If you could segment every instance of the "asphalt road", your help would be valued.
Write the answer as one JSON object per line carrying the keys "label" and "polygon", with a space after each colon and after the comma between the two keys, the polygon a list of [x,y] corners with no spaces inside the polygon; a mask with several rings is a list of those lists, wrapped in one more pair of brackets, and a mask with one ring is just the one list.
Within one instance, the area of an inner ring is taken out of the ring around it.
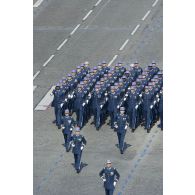
{"label": "asphalt road", "polygon": [[[38,104],[48,91],[52,85],[56,84],[64,75],[87,59],[93,67],[103,60],[109,62],[115,57],[113,64],[118,61],[124,62],[128,65],[138,59],[142,67],[154,60],[162,67],[163,51],[162,44],[163,46],[162,31],[163,27],[162,18],[162,0],[103,0],[95,7],[97,0],[73,0],[69,1],[55,0],[45,0],[36,8],[34,8],[34,75],[38,74],[34,79],[34,107]],[[146,133],[143,128],[139,128],[133,133],[129,132],[126,137],[126,142],[133,145],[127,149],[124,155],[121,155],[115,146],[117,142],[116,135],[106,124],[98,133],[90,124],[83,128],[82,133],[86,136],[88,143],[83,154],[83,162],[89,164],[82,171],[79,177],[75,172],[71,164],[73,161],[73,157],[72,153],[66,153],[63,145],[63,138],[62,133],[51,123],[54,118],[53,110],[50,108],[45,111],[34,111],[34,194],[50,195],[86,195],[91,194],[100,195],[104,194],[101,181],[98,176],[99,171],[104,165],[105,159],[111,159],[115,167],[119,170],[121,177],[114,194],[135,195],[159,195],[163,194],[162,185],[162,157],[162,143],[163,133],[154,126],[150,134]],[[60,48],[59,46],[67,39],[67,41]]]}

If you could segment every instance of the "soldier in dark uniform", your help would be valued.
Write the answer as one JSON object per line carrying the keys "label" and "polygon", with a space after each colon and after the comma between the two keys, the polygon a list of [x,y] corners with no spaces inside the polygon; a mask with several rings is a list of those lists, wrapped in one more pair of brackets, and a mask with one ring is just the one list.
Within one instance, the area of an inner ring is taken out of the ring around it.
{"label": "soldier in dark uniform", "polygon": [[100,176],[104,183],[105,193],[105,195],[112,195],[114,194],[114,190],[117,183],[119,181],[120,175],[116,169],[117,168],[112,167],[112,164],[110,160],[107,160],[106,165],[106,167],[105,167],[100,171],[99,176]]}
{"label": "soldier in dark uniform", "polygon": [[159,102],[159,111],[158,109],[159,113],[160,119],[160,124],[158,125],[159,129],[160,127],[162,131],[163,129],[163,91],[161,90],[159,98],[160,99]]}
{"label": "soldier in dark uniform", "polygon": [[61,127],[62,110],[63,103],[62,99],[63,95],[61,89],[60,90],[60,85],[57,84],[57,85],[53,91],[54,98],[52,102],[51,106],[54,107],[55,115],[55,119],[53,122],[54,124],[55,122],[58,127],[59,130]]}
{"label": "soldier in dark uniform", "polygon": [[117,114],[116,120],[115,123],[115,128],[117,133],[119,146],[120,152],[122,155],[124,151],[124,141],[127,129],[128,124],[127,120],[128,122],[128,118],[126,114],[125,113],[125,109],[124,107],[120,107],[120,114]]}
{"label": "soldier in dark uniform", "polygon": [[86,139],[80,134],[80,129],[81,128],[77,127],[76,126],[75,133],[71,138],[72,153],[74,154],[75,166],[76,172],[79,173],[80,173],[81,167],[81,162],[82,152],[84,147],[87,143]]}
{"label": "soldier in dark uniform", "polygon": [[74,121],[73,117],[71,117],[68,109],[66,109],[65,112],[65,116],[62,117],[62,132],[64,136],[65,145],[67,153],[70,149],[70,144],[72,131],[75,125],[75,121]]}

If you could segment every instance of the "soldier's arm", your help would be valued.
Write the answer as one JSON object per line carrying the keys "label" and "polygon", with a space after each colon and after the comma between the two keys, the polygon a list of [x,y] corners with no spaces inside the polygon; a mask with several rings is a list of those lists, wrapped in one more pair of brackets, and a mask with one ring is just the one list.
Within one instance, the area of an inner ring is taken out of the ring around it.
{"label": "soldier's arm", "polygon": [[87,143],[87,142],[84,136],[82,138],[82,142],[85,146]]}
{"label": "soldier's arm", "polygon": [[99,172],[99,175],[103,180],[104,176],[104,168]]}
{"label": "soldier's arm", "polygon": [[115,168],[115,173],[116,177],[115,180],[117,183],[120,177],[120,175],[116,169]]}

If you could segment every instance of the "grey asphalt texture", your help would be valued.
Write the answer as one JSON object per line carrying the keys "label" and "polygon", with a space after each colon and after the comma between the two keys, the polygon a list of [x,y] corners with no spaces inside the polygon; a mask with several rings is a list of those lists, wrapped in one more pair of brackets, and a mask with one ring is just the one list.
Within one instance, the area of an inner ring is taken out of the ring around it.
{"label": "grey asphalt texture", "polygon": [[[38,87],[33,91],[34,99],[33,108],[37,105],[45,95],[52,85],[54,85],[64,76],[78,65],[87,60],[93,66],[104,60],[109,62],[117,53],[118,57],[115,62],[120,61],[130,64],[137,60],[143,68],[153,60],[155,60],[161,69],[163,64],[163,10],[162,0],[160,0],[155,7],[152,7],[154,0],[103,0],[97,7],[93,8],[93,6],[98,0],[73,0],[69,1],[57,0],[44,0],[40,7],[34,9],[34,65],[33,74],[40,70],[40,74],[34,80],[34,84]],[[125,140],[130,146],[122,156],[115,145],[117,141],[116,133],[105,124],[98,133],[90,122],[83,128],[82,133],[86,138],[88,142],[82,157],[82,162],[87,164],[79,175],[76,174],[72,165],[73,161],[73,156],[71,152],[67,153],[62,145],[64,142],[62,134],[52,123],[54,116],[53,108],[49,108],[45,111],[34,111],[34,144],[34,195],[104,195],[104,190],[98,174],[104,165],[105,160],[109,159],[113,161],[113,166],[117,168],[121,175],[121,178],[116,187],[115,194],[131,195],[163,195],[163,132],[156,127],[157,123],[148,135],[142,127],[137,128],[135,133],[128,131]],[[118,50],[127,38],[129,42],[122,52]],[[53,54],[56,56],[44,67],[41,65]],[[66,37],[68,41],[58,52],[57,48]],[[92,13],[83,23],[82,18],[87,14],[90,9],[94,9]],[[150,8],[151,12],[145,21],[140,20]],[[131,37],[131,33],[137,24],[141,24],[136,33]],[[75,28],[77,24],[82,24],[70,38],[69,34]]]}

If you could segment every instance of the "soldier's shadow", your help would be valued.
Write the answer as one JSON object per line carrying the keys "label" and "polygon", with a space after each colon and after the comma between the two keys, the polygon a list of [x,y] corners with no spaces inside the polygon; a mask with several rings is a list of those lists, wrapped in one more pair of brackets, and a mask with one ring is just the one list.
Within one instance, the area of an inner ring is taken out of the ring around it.
{"label": "soldier's shadow", "polygon": [[[128,148],[132,146],[132,145],[125,142],[124,145],[124,151],[123,149],[124,153],[127,149]],[[115,144],[116,147],[119,148],[119,144]]]}
{"label": "soldier's shadow", "polygon": [[[80,173],[84,167],[88,166],[88,164],[86,163],[81,162],[80,169]],[[75,168],[75,164],[73,163],[70,164]]]}

